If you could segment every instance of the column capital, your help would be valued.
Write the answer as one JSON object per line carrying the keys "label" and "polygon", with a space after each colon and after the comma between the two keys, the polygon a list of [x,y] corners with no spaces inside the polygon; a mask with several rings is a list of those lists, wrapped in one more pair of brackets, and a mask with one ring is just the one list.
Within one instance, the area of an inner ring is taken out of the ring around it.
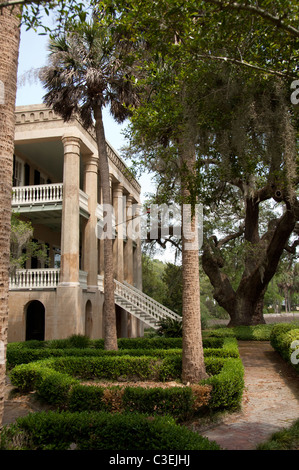
{"label": "column capital", "polygon": [[99,166],[98,165],[98,157],[96,157],[94,153],[85,153],[82,155],[83,163],[86,164],[91,164]]}
{"label": "column capital", "polygon": [[131,206],[133,203],[135,199],[134,199],[133,195],[129,194],[127,194],[126,197],[126,204],[127,206]]}
{"label": "column capital", "polygon": [[124,187],[122,183],[118,182],[117,181],[114,185],[113,190],[113,197],[122,197],[123,195]]}
{"label": "column capital", "polygon": [[81,141],[79,137],[68,135],[63,135],[61,139],[64,147],[64,153],[75,153],[80,154],[80,145]]}
{"label": "column capital", "polygon": [[82,156],[84,167],[86,172],[91,172],[98,173],[98,158],[91,153],[92,154],[85,154]]}

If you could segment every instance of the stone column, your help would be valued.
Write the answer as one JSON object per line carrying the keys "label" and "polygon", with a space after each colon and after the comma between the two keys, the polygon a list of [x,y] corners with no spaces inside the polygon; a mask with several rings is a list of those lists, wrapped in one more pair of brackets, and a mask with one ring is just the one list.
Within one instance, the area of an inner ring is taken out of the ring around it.
{"label": "stone column", "polygon": [[79,254],[80,232],[79,196],[80,182],[80,139],[73,136],[64,136],[62,140],[64,147],[63,197],[61,233],[61,262],[60,283],[57,288],[57,297],[55,321],[53,328],[55,328],[57,338],[65,338],[73,334],[81,334],[85,332],[82,329],[82,294],[79,279]]}
{"label": "stone column", "polygon": [[98,159],[91,155],[86,155],[84,158],[84,185],[83,189],[88,196],[88,207],[90,215],[85,227],[83,253],[84,265],[83,269],[88,273],[87,281],[88,290],[95,291],[97,290],[98,260],[98,240],[96,234],[97,218],[96,214],[98,185]]}
{"label": "stone column", "polygon": [[[141,234],[142,236],[141,227],[141,205],[137,207],[136,213],[136,217],[138,217],[137,222],[139,225],[139,237],[135,239],[136,245],[134,252],[134,283],[135,287],[142,291],[142,262],[141,239]],[[138,319],[137,322],[137,336],[144,336],[144,323]]]}
{"label": "stone column", "polygon": [[62,285],[79,285],[79,235],[80,230],[79,225],[79,201],[80,167],[80,138],[64,136],[62,140],[64,147],[63,193],[62,221],[61,244],[61,273],[60,281]]}
{"label": "stone column", "polygon": [[[132,227],[132,223],[133,211],[132,213],[133,196],[129,194],[126,198],[126,221],[127,233],[126,242],[124,248],[124,277],[127,282],[132,285],[134,284],[134,274],[133,251]],[[128,315],[128,337],[137,337],[137,318],[131,315]]]}
{"label": "stone column", "polygon": [[115,277],[118,281],[123,282],[124,278],[124,251],[123,247],[124,243],[124,225],[125,221],[124,218],[123,195],[123,187],[120,183],[116,183],[113,188],[113,204],[114,212],[116,220],[116,238],[114,242],[113,248],[114,262],[114,267]]}
{"label": "stone column", "polygon": [[124,277],[127,282],[133,285],[134,281],[133,255],[133,243],[132,234],[130,230],[130,226],[132,225],[132,212],[133,196],[127,194],[126,199],[126,211],[125,215],[126,223],[126,242],[124,246]]}

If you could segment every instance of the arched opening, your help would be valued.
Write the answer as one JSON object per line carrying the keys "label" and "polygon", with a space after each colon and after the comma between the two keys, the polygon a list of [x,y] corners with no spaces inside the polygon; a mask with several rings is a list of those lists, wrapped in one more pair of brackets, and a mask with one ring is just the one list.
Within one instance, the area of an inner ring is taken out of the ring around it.
{"label": "arched opening", "polygon": [[90,338],[91,338],[93,322],[92,319],[92,304],[90,300],[88,300],[86,304],[85,311],[85,335]]}
{"label": "arched opening", "polygon": [[26,341],[31,340],[39,340],[44,341],[45,337],[45,308],[43,304],[36,300],[29,303],[27,307],[26,314]]}

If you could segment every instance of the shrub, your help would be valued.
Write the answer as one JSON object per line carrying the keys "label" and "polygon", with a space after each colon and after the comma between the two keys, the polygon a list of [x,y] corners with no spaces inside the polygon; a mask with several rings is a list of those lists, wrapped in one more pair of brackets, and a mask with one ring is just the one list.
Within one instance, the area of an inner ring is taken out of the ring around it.
{"label": "shrub", "polygon": [[141,379],[152,379],[156,378],[159,368],[159,360],[150,356],[140,356],[136,357],[132,356],[103,356],[101,357],[73,357],[57,358],[53,359],[52,366],[55,370],[85,379],[97,378],[116,379],[126,379],[131,378],[140,380]]}
{"label": "shrub", "polygon": [[69,411],[85,411],[130,412],[136,411],[142,413],[154,415],[159,414],[168,414],[179,419],[185,419],[192,416],[208,404],[211,392],[211,386],[204,385],[184,386],[176,386],[164,388],[160,387],[140,387],[128,386],[124,387],[118,386],[112,386],[76,385],[70,390],[69,403]]}
{"label": "shrub", "polygon": [[[212,385],[212,389],[211,398],[209,402],[209,408],[214,410],[217,409],[228,409],[232,410],[238,408],[241,402],[244,385],[244,370],[243,365],[240,359],[230,358],[226,359],[222,359],[223,365],[219,373],[201,382],[201,384],[205,384]],[[210,366],[212,364],[215,368],[215,364],[211,359]],[[217,364],[219,368],[219,358]]]}
{"label": "shrub", "polygon": [[168,338],[181,338],[182,336],[182,322],[181,320],[177,320],[170,318],[165,318],[159,322],[159,328],[156,333],[160,336]]}
{"label": "shrub", "polygon": [[[137,407],[138,411],[146,409],[150,413],[156,411],[163,410],[176,416],[186,416],[186,408],[191,415],[197,408],[190,402],[194,399],[199,403],[199,390],[203,394],[204,404],[208,403],[204,391],[212,394],[208,406],[212,409],[235,409],[240,401],[244,385],[243,378],[243,368],[241,360],[236,358],[217,358],[207,357],[205,361],[207,373],[213,376],[198,385],[203,386],[213,386],[205,389],[191,389],[180,387],[163,388],[159,387],[153,389],[140,387],[136,392],[136,387],[127,387],[123,395],[118,388],[111,388],[110,399],[115,400],[109,403],[107,392],[103,401],[104,390],[110,387],[83,386],[68,374],[76,375],[84,373],[86,377],[93,378],[103,373],[102,365],[98,358],[62,358],[43,361],[15,367],[10,375],[12,384],[24,391],[36,390],[38,395],[50,403],[65,408],[69,406],[72,411],[90,409],[95,410],[117,410]],[[159,380],[179,378],[181,374],[181,358],[177,356],[170,356],[154,363],[154,358],[145,358],[151,360],[153,369]],[[104,361],[106,374],[113,375],[121,371],[116,367],[114,371],[110,368],[116,365],[109,361]],[[145,359],[128,357],[116,358],[103,358],[106,359],[118,359],[130,368],[132,363],[126,359]],[[151,372],[148,366],[151,362],[146,362],[146,370]],[[135,362],[132,371],[136,373]],[[161,403],[157,400],[163,396]]]}
{"label": "shrub", "polygon": [[294,342],[295,346],[297,341],[299,345],[299,329],[297,324],[280,324],[275,327],[272,332],[270,341],[273,348],[280,354],[282,358],[293,366],[298,373],[299,371],[299,366],[298,362],[299,358],[299,350],[297,347],[293,348],[292,346]]}
{"label": "shrub", "polygon": [[56,371],[51,368],[51,362],[47,361],[41,361],[39,362],[31,363],[18,366],[13,369],[10,375],[11,383],[25,393],[26,392],[37,390],[39,396],[51,404],[54,404],[60,406],[67,406],[68,395],[71,387],[78,383],[78,381],[74,379],[67,374],[62,374]]}
{"label": "shrub", "polygon": [[71,444],[79,450],[163,450],[168,451],[185,450],[220,450],[219,446],[215,442],[211,442],[197,433],[175,423],[174,419],[168,416],[151,418],[137,413],[124,414],[118,413],[112,415],[104,412],[94,413],[84,412],[69,413],[44,412],[30,414],[24,418],[19,418],[14,426],[6,427],[2,434],[6,448],[14,449],[14,439],[18,434],[22,434],[28,450],[68,450]]}
{"label": "shrub", "polygon": [[[181,347],[177,347],[181,342],[181,338],[179,341],[168,338],[166,344],[164,342],[165,338],[158,338],[162,341],[139,341],[126,340],[122,342],[122,346],[130,345],[130,349],[106,350],[100,348],[90,347],[94,343],[90,343],[88,348],[52,348],[52,340],[44,347],[38,349],[25,347],[26,343],[19,343],[9,344],[7,350],[7,366],[9,369],[17,365],[54,357],[64,357],[73,356],[81,357],[119,356],[127,355],[134,356],[142,356],[165,357],[171,354],[181,354]],[[205,356],[218,356],[227,357],[231,356],[238,357],[238,349],[236,340],[232,338],[225,338],[209,337],[204,339],[203,343]],[[60,340],[56,340],[63,346]],[[161,349],[164,345],[166,348]],[[142,346],[146,346],[144,349]]]}

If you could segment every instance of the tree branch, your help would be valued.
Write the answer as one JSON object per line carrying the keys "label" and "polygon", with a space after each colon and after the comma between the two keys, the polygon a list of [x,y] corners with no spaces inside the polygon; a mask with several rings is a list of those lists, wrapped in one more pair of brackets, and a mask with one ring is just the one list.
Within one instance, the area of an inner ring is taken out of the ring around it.
{"label": "tree branch", "polygon": [[287,252],[292,254],[296,254],[296,249],[299,244],[299,239],[295,240],[291,246],[287,244],[286,244],[284,248]]}
{"label": "tree branch", "polygon": [[[20,5],[25,5],[34,3],[35,4],[50,3],[54,3],[53,0],[11,0],[1,3],[0,4],[0,9],[5,8],[3,7],[8,7]],[[57,3],[56,1],[55,3]]]}
{"label": "tree branch", "polygon": [[239,3],[235,2],[231,2],[218,0],[204,0],[208,3],[211,3],[220,6],[220,7],[238,11],[242,10],[261,17],[274,24],[278,27],[286,31],[292,35],[298,38],[299,36],[299,30],[292,26],[287,24],[283,21],[281,17],[272,15],[272,14],[256,5],[244,4]]}
{"label": "tree branch", "polygon": [[238,232],[233,233],[228,235],[222,239],[218,241],[216,241],[216,246],[217,248],[221,248],[224,245],[230,241],[240,237],[240,236],[244,234],[245,228],[244,224],[241,224],[239,228]]}
{"label": "tree branch", "polygon": [[234,58],[221,56],[207,55],[197,55],[198,58],[206,60],[216,60],[224,62],[228,62],[232,63],[260,71],[266,74],[274,75],[285,78],[285,77],[296,78],[296,75],[294,74],[285,73],[266,68],[260,67],[261,66],[251,64],[242,60],[239,60]]}

